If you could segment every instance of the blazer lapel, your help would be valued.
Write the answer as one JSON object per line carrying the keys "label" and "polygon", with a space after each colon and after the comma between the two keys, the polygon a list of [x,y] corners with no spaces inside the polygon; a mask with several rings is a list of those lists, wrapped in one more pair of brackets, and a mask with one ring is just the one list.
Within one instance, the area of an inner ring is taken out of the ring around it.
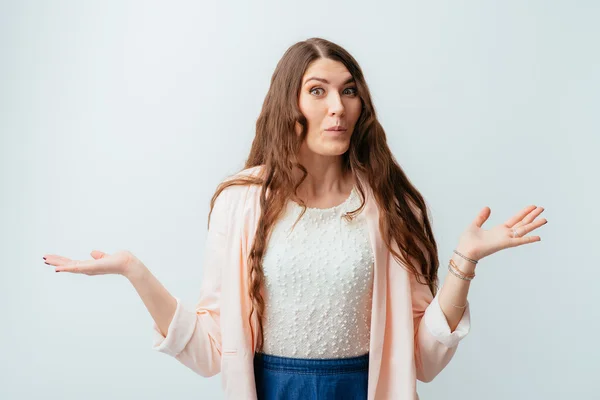
{"label": "blazer lapel", "polygon": [[364,184],[366,195],[365,206],[364,210],[368,227],[370,241],[374,256],[374,269],[370,340],[368,400],[375,400],[376,389],[380,372],[384,337],[386,322],[386,300],[387,290],[386,286],[387,276],[387,249],[380,234],[379,225],[379,213],[378,206],[370,188]]}

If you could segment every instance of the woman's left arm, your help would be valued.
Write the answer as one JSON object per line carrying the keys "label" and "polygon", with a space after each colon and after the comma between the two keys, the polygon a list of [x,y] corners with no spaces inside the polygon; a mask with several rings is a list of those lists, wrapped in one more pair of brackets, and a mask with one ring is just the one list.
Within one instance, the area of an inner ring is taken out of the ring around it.
{"label": "woman's left arm", "polygon": [[[456,251],[464,256],[464,258],[454,252],[452,259],[460,273],[467,275],[475,273],[476,264],[466,259],[480,260],[485,257],[504,249],[541,241],[540,236],[525,236],[548,222],[545,218],[535,220],[545,209],[532,205],[525,208],[504,223],[486,231],[482,226],[492,213],[489,207],[485,207],[461,236]],[[438,296],[439,305],[447,320],[451,332],[455,330],[461,319],[464,312],[471,281],[459,278],[452,273],[448,273]]]}

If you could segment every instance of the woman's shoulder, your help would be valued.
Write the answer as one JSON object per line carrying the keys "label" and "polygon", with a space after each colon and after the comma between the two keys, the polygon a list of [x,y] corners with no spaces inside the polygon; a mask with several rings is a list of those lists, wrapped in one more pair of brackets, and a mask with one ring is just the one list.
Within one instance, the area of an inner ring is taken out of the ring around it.
{"label": "woman's shoulder", "polygon": [[259,165],[247,168],[246,168],[238,172],[231,175],[230,175],[221,182],[223,183],[235,180],[242,178],[252,177],[260,177],[261,172],[264,170],[264,165]]}
{"label": "woman's shoulder", "polygon": [[260,175],[263,171],[265,167],[264,165],[258,165],[252,167],[246,168],[234,175],[234,176],[239,177],[244,177],[248,176],[253,177],[259,177]]}
{"label": "woman's shoulder", "polygon": [[[221,193],[219,197],[227,198],[228,201],[239,204],[242,203],[246,203],[249,199],[253,199],[260,190],[262,186],[255,183],[248,182],[248,183],[239,182],[235,184],[227,186]],[[244,180],[246,178],[259,178],[264,168],[263,164],[249,168],[246,168],[234,174],[229,176],[222,181],[221,185],[231,182]]]}

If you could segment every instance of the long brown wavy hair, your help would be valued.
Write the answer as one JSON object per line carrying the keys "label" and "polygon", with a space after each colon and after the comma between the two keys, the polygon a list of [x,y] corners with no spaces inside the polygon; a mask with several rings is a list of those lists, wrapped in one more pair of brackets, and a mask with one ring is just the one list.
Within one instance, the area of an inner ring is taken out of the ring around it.
{"label": "long brown wavy hair", "polygon": [[[354,78],[363,109],[352,133],[349,148],[342,156],[344,173],[349,171],[364,177],[371,189],[380,211],[379,229],[388,249],[400,265],[406,265],[419,284],[427,284],[434,297],[438,289],[438,254],[424,198],[412,184],[396,161],[387,144],[385,132],[377,118],[369,90],[357,61],[344,49],[338,45],[322,38],[311,38],[292,45],[279,61],[271,78],[271,83],[256,123],[256,133],[244,169],[262,165],[259,175],[238,177],[221,182],[211,200],[209,219],[216,199],[223,190],[232,185],[261,185],[260,197],[261,213],[248,261],[249,294],[252,301],[252,309],[249,319],[250,327],[253,313],[257,313],[259,328],[256,351],[261,351],[263,344],[263,318],[265,303],[261,290],[265,279],[262,262],[272,227],[282,212],[289,198],[297,198],[296,191],[307,175],[307,170],[298,160],[297,156],[300,146],[307,134],[307,122],[298,105],[303,75],[313,61],[324,58],[341,62]],[[357,187],[362,199],[360,207],[344,216],[350,219],[363,209],[365,202],[365,190],[357,179]],[[296,167],[304,174],[299,180],[293,171]],[[295,130],[297,121],[303,128],[299,136]],[[392,248],[392,240],[397,244],[400,254]]]}

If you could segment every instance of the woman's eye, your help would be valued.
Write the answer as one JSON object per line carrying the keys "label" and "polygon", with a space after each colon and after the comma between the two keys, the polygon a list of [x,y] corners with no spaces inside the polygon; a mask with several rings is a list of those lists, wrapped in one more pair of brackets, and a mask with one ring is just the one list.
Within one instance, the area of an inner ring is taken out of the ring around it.
{"label": "woman's eye", "polygon": [[[347,88],[344,90],[345,92],[349,90],[350,90],[350,92],[349,94],[353,96],[357,95],[357,88],[353,87],[349,88]],[[323,89],[319,87],[318,87],[310,90],[309,93],[311,93],[311,94],[318,90],[323,91]]]}

